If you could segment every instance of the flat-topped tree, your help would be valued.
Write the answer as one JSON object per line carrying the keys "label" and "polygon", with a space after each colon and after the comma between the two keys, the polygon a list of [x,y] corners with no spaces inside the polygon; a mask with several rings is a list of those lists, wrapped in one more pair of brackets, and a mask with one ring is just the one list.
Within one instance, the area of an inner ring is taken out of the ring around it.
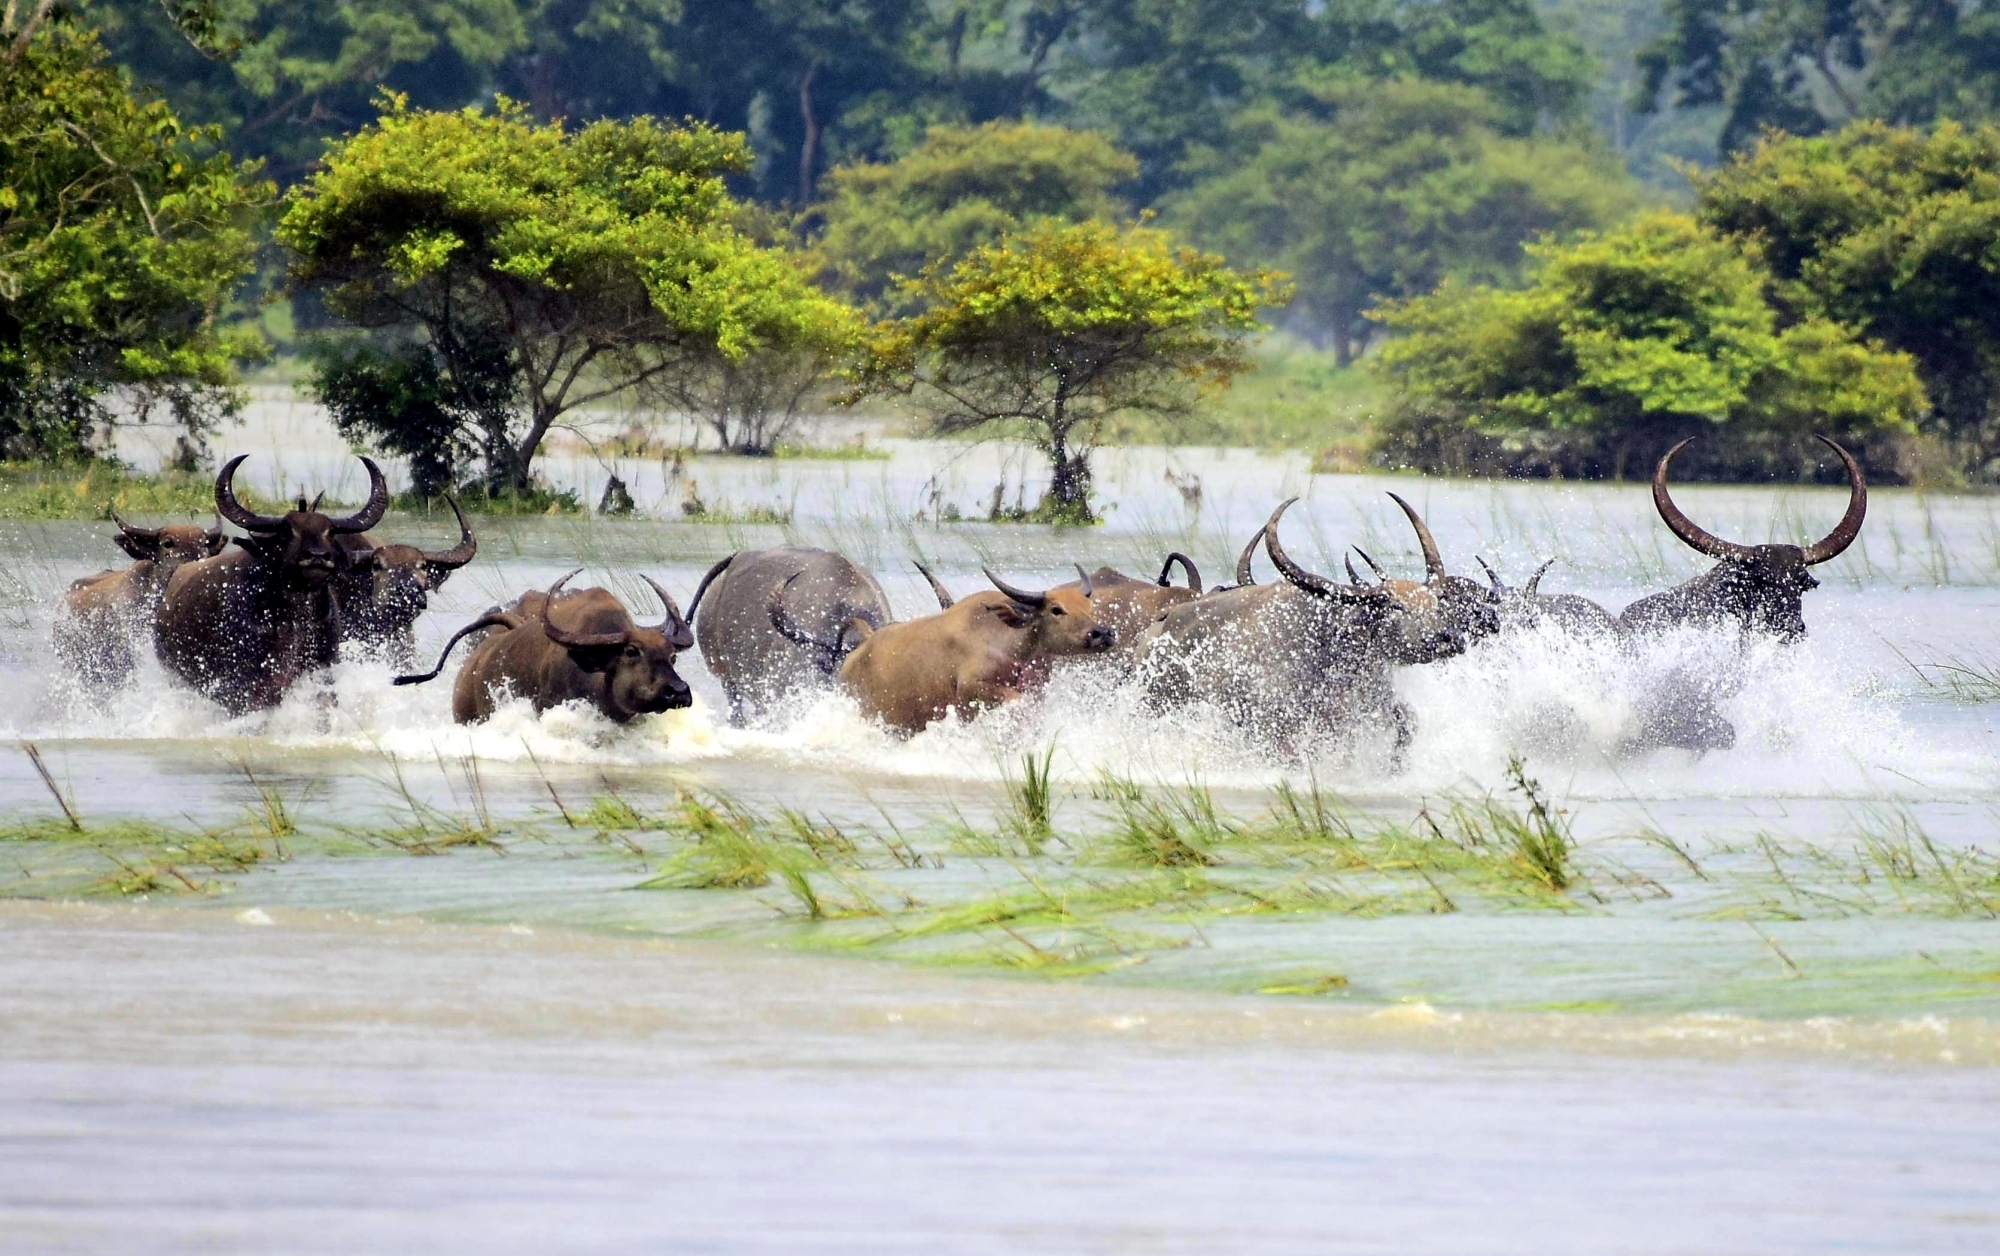
{"label": "flat-topped tree", "polygon": [[936,265],[905,285],[905,297],[920,313],[880,325],[856,392],[907,396],[936,434],[1022,431],[1050,458],[1053,480],[1037,515],[1055,522],[1092,522],[1090,456],[1116,417],[1125,413],[1184,415],[1202,392],[1223,388],[1250,366],[1246,339],[1261,328],[1256,313],[1289,298],[1289,283],[1275,272],[1234,273],[1217,257],[1174,246],[1163,232],[1143,226],[1122,228],[1095,222],[1032,226],[969,252],[948,268]]}
{"label": "flat-topped tree", "polygon": [[[467,431],[468,443],[485,451],[487,483],[501,492],[526,490],[542,440],[567,412],[647,383],[691,353],[740,359],[757,350],[843,345],[853,332],[853,314],[812,286],[785,252],[756,244],[734,225],[737,208],[723,182],[751,165],[745,137],[695,122],[673,127],[648,117],[592,123],[571,133],[562,123],[536,124],[513,102],[449,113],[412,110],[391,96],[376,123],[331,147],[321,168],[295,191],[277,235],[292,252],[293,283],[321,290],[334,313],[390,338],[413,336],[430,350],[444,379],[466,398],[495,395],[486,371],[504,371],[520,412],[501,441],[487,431]],[[436,410],[447,421],[477,427],[491,408],[471,403]],[[496,367],[491,354],[467,354],[467,345],[505,345]]]}

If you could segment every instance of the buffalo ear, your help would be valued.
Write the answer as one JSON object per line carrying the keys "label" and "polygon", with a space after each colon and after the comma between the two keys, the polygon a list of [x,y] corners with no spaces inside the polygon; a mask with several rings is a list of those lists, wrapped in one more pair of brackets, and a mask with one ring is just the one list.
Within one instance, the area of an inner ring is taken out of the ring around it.
{"label": "buffalo ear", "polygon": [[608,671],[623,649],[623,643],[606,646],[563,646],[574,664],[586,673],[602,673]]}
{"label": "buffalo ear", "polygon": [[158,537],[147,540],[134,537],[127,533],[122,532],[112,539],[129,556],[138,561],[158,561],[160,543]]}
{"label": "buffalo ear", "polygon": [[276,560],[282,558],[287,542],[282,536],[274,535],[253,534],[245,536],[232,538],[233,542],[247,551],[260,558],[268,560]]}
{"label": "buffalo ear", "polygon": [[425,586],[429,591],[435,591],[441,587],[457,568],[438,565],[426,562],[421,564]]}
{"label": "buffalo ear", "polygon": [[992,613],[1008,628],[1024,628],[1032,622],[1035,612],[1012,602],[1005,602],[992,607]]}
{"label": "buffalo ear", "polygon": [[208,556],[213,557],[222,553],[229,543],[230,538],[219,531],[204,534]]}

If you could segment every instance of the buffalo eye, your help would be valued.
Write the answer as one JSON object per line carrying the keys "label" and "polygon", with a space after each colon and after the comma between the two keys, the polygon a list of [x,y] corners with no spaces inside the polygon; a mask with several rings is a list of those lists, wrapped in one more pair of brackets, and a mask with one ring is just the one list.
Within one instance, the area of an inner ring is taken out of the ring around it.
{"label": "buffalo eye", "polygon": [[635,644],[627,643],[623,649],[623,653],[626,658],[635,660],[639,658],[641,654],[640,648]]}
{"label": "buffalo eye", "polygon": [[1055,616],[1061,616],[1066,614],[1065,610],[1059,606],[1051,606],[1050,613]]}

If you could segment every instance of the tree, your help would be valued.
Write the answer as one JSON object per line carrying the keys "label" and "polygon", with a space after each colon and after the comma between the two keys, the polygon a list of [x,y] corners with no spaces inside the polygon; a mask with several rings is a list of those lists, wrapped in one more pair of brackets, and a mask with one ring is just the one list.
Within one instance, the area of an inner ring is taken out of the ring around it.
{"label": "tree", "polygon": [[483,446],[486,482],[493,490],[523,492],[532,488],[532,464],[548,431],[569,411],[660,377],[683,354],[718,353],[734,361],[759,350],[837,345],[851,334],[852,312],[810,286],[792,258],[741,233],[723,178],[750,165],[744,138],[699,124],[670,128],[650,118],[594,123],[571,133],[560,123],[537,124],[504,98],[493,111],[427,112],[393,97],[376,123],[330,149],[321,169],[294,191],[278,230],[297,286],[322,291],[332,312],[381,334],[413,336],[426,347],[457,398],[460,423],[490,412],[480,398],[494,395],[481,365],[495,361],[521,411],[501,441],[475,430],[466,438]]}
{"label": "tree", "polygon": [[817,211],[825,226],[817,247],[842,285],[864,299],[879,300],[893,290],[897,280],[997,239],[1007,231],[1040,219],[1112,219],[1123,209],[1113,190],[1138,175],[1138,163],[1101,135],[1031,122],[994,122],[976,127],[945,125],[932,128],[915,150],[891,163],[858,162],[834,170],[824,181],[830,197]]}
{"label": "tree", "polygon": [[1750,147],[1766,129],[1811,136],[1866,117],[1913,124],[1944,118],[1973,121],[2000,116],[2000,13],[1972,0],[1668,0],[1669,28],[1642,51],[1635,108],[1649,110],[1663,105],[1720,105],[1727,111],[1719,148],[1728,154]]}
{"label": "tree", "polygon": [[1313,90],[1313,113],[1251,110],[1234,121],[1228,151],[1204,156],[1205,178],[1170,203],[1168,217],[1201,244],[1242,262],[1279,267],[1296,278],[1303,329],[1322,343],[1330,341],[1342,366],[1366,347],[1376,329],[1366,314],[1379,301],[1427,292],[1447,277],[1466,282],[1506,282],[1517,278],[1526,259],[1523,244],[1539,235],[1605,225],[1630,209],[1634,200],[1629,178],[1602,146],[1542,137],[1514,138],[1497,130],[1503,112],[1482,91],[1457,85],[1410,80],[1369,83],[1349,79],[1322,84]]}
{"label": "tree", "polygon": [[1236,274],[1214,256],[1175,246],[1157,229],[1088,222],[1073,224],[1046,222],[1019,230],[905,283],[909,299],[920,312],[881,326],[856,390],[909,396],[939,435],[1001,429],[1025,431],[1051,461],[1052,481],[1039,515],[1053,522],[1091,522],[1089,455],[1113,418],[1123,412],[1184,413],[1199,391],[1222,388],[1250,365],[1243,339],[1258,327],[1257,311],[1289,299],[1284,278],[1267,272]]}
{"label": "tree", "polygon": [[253,264],[253,230],[271,201],[272,190],[226,156],[204,155],[218,138],[211,132],[185,129],[164,102],[137,98],[95,38],[44,4],[8,7],[0,33],[0,450],[8,457],[80,459],[98,452],[97,427],[111,418],[103,398],[115,389],[131,394],[142,415],[161,402],[184,428],[191,455],[208,429],[237,406],[235,365],[262,350],[255,333],[223,331],[217,321],[224,305]]}
{"label": "tree", "polygon": [[1690,451],[1707,474],[1744,474],[1793,464],[1811,431],[1860,440],[1910,433],[1926,402],[1911,359],[1824,317],[1783,320],[1765,298],[1771,277],[1751,251],[1677,212],[1655,211],[1622,228],[1562,245],[1532,245],[1537,271],[1524,291],[1448,283],[1436,293],[1387,306],[1376,315],[1399,335],[1380,354],[1380,368],[1402,396],[1397,451],[1420,465],[1618,477],[1648,465],[1679,439],[1705,432],[1722,436]]}
{"label": "tree", "polygon": [[1696,178],[1697,210],[1704,222],[1753,249],[1775,277],[1774,298],[1793,316],[1832,319],[1857,327],[1914,358],[1936,407],[1927,424],[1937,435],[1961,444],[1985,477],[2000,476],[2000,230],[2000,126],[1941,124],[1928,133],[1870,122],[1814,139],[1772,136],[1718,170]]}

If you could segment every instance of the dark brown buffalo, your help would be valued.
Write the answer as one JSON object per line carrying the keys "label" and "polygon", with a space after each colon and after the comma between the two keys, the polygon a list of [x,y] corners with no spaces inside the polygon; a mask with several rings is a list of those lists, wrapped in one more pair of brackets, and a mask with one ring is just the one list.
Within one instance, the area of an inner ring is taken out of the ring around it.
{"label": "dark brown buffalo", "polygon": [[953,712],[968,714],[1015,699],[1044,682],[1052,660],[1111,649],[1116,639],[1112,630],[1097,622],[1088,578],[1078,585],[1036,592],[1013,587],[986,571],[998,592],[982,592],[959,600],[936,615],[874,627],[854,619],[840,626],[839,634],[815,640],[789,615],[789,596],[799,577],[790,577],[771,590],[767,611],[774,628],[788,638],[830,653],[840,652],[844,639],[858,635],[859,641],[843,656],[837,674],[840,685],[855,698],[864,715],[900,732],[913,733]]}
{"label": "dark brown buffalo", "polygon": [[1547,594],[1540,592],[1540,582],[1556,560],[1548,559],[1519,587],[1508,586],[1483,559],[1477,559],[1488,577],[1503,629],[1532,628],[1549,625],[1574,636],[1598,638],[1612,637],[1617,631],[1617,618],[1599,604],[1578,595],[1561,593]]}
{"label": "dark brown buffalo", "polygon": [[588,703],[614,722],[625,723],[639,716],[689,707],[693,694],[674,668],[677,655],[694,647],[693,633],[671,596],[649,577],[641,576],[662,600],[666,617],[657,628],[640,627],[617,597],[603,588],[563,591],[573,572],[556,581],[546,593],[529,592],[507,609],[491,611],[455,634],[442,650],[437,666],[427,673],[395,678],[396,685],[424,683],[438,676],[456,643],[474,633],[487,632],[458,673],[453,692],[454,719],[463,724],[485,721],[509,697],[525,697],[538,713],[572,702]]}
{"label": "dark brown buffalo", "polygon": [[456,500],[446,497],[459,527],[460,539],[453,548],[432,552],[406,544],[381,542],[370,534],[342,535],[339,543],[348,551],[349,567],[338,581],[337,592],[341,606],[344,639],[365,648],[384,652],[392,663],[406,668],[414,663],[414,625],[429,606],[429,597],[457,570],[472,561],[477,552],[477,540]]}
{"label": "dark brown buffalo", "polygon": [[1807,547],[1785,544],[1745,545],[1720,539],[1700,528],[1673,503],[1665,483],[1670,462],[1692,439],[1677,444],[1658,462],[1652,483],[1654,503],[1665,524],[1688,546],[1719,561],[1714,568],[1674,588],[1639,599],[1618,615],[1619,630],[1627,635],[1658,632],[1682,626],[1734,624],[1743,630],[1793,640],[1805,634],[1802,595],[1820,585],[1808,568],[1839,556],[1857,537],[1865,519],[1867,500],[1866,482],[1857,461],[1835,441],[1818,436],[1843,462],[1850,486],[1850,500],[1842,519],[1826,537]]}
{"label": "dark brown buffalo", "polygon": [[1153,702],[1169,707],[1192,703],[1210,705],[1260,739],[1291,749],[1325,733],[1351,738],[1376,728],[1389,733],[1398,752],[1410,737],[1409,715],[1393,694],[1391,668],[1454,657],[1465,649],[1465,635],[1445,614],[1442,600],[1419,585],[1420,595],[1382,587],[1337,584],[1300,567],[1281,546],[1276,526],[1294,498],[1280,505],[1259,534],[1284,580],[1270,586],[1244,583],[1171,609],[1146,632],[1140,671]]}
{"label": "dark brown buffalo", "polygon": [[106,571],[74,581],[61,602],[54,626],[54,643],[58,657],[83,679],[94,684],[116,684],[127,678],[136,664],[135,640],[142,629],[147,631],[170,576],[182,565],[215,556],[228,543],[219,523],[209,530],[193,525],[172,525],[155,529],[134,527],[113,514],[119,531],[113,541],[136,561],[126,568]]}
{"label": "dark brown buffalo", "polygon": [[[894,618],[887,597],[871,573],[840,554],[818,549],[781,548],[737,553],[709,570],[691,610],[704,662],[722,685],[733,723],[740,725],[775,713],[794,696],[833,689],[840,662],[859,640],[850,623],[878,629]],[[792,580],[786,606],[801,636],[790,638],[775,630],[767,610],[773,587]]]}
{"label": "dark brown buffalo", "polygon": [[[1449,573],[1439,548],[1423,517],[1401,496],[1393,492],[1387,494],[1402,511],[1416,534],[1427,573],[1424,582],[1389,577],[1365,551],[1355,548],[1376,576],[1376,585],[1392,594],[1413,611],[1424,613],[1434,609],[1467,646],[1496,633],[1500,627],[1500,597],[1495,590],[1476,581]],[[1365,585],[1349,560],[1346,565],[1351,586],[1361,587]]]}
{"label": "dark brown buffalo", "polygon": [[339,518],[327,516],[301,498],[296,509],[281,515],[261,515],[240,504],[233,494],[233,476],[245,456],[239,455],[224,465],[216,481],[216,506],[223,518],[248,532],[230,552],[181,566],[169,580],[153,623],[157,656],[170,671],[235,714],[274,707],[298,679],[333,662],[342,630],[335,580],[349,568],[349,554],[340,541],[378,524],[388,508],[389,494],[382,472],[372,460],[362,458],[372,484],[369,500],[357,513]]}

